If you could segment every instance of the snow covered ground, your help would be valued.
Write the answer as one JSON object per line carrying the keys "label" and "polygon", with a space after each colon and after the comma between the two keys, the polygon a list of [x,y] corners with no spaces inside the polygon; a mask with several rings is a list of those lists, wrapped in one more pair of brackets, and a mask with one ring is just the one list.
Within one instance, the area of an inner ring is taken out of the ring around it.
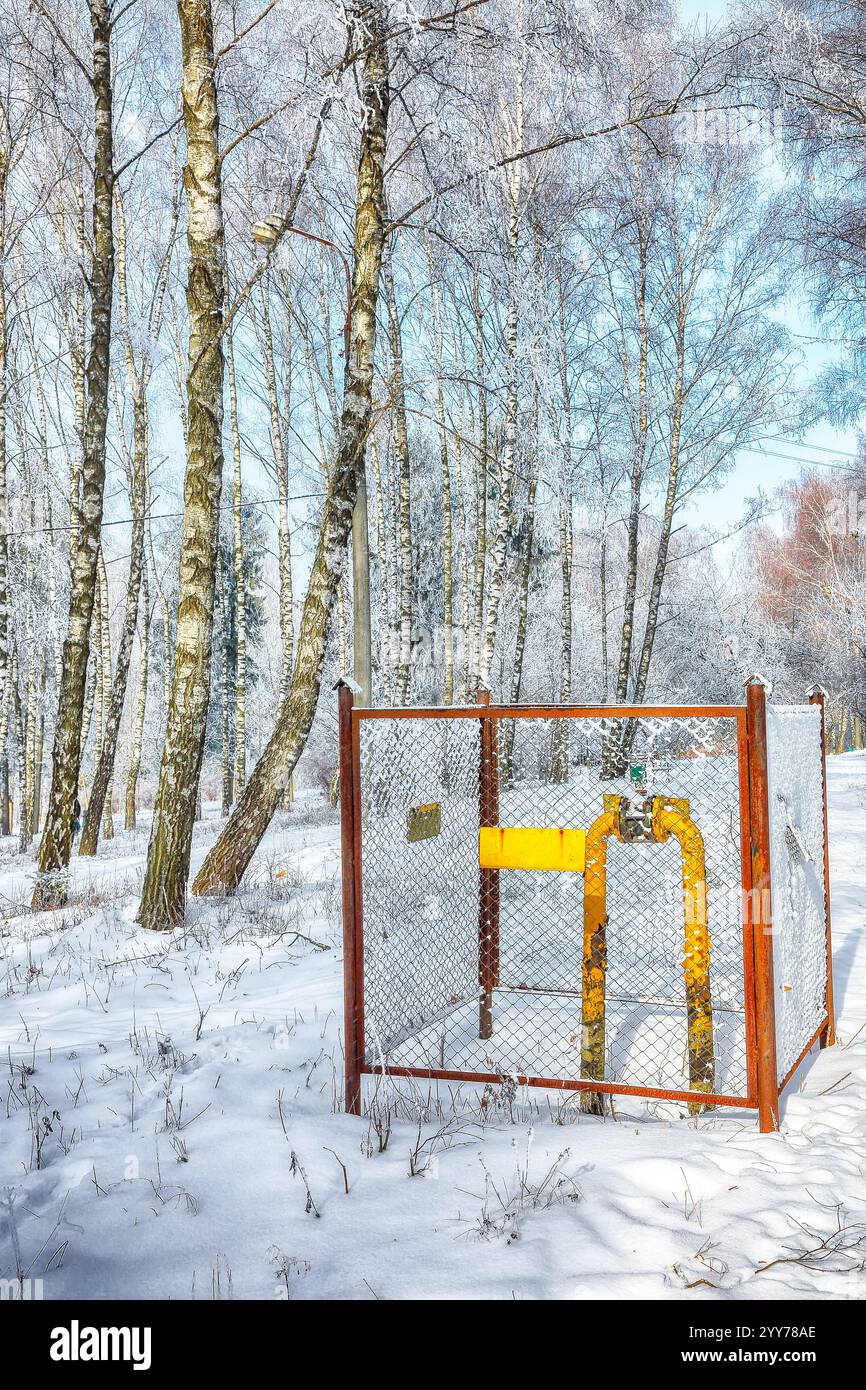
{"label": "snow covered ground", "polygon": [[[339,843],[335,816],[318,801],[302,800],[272,827],[242,894],[228,903],[192,904],[184,933],[155,938],[134,923],[148,829],[118,836],[94,862],[76,860],[74,898],[63,912],[33,914],[26,907],[34,866],[0,841],[0,1278],[41,1279],[44,1298],[506,1298],[866,1298],[866,837],[866,754],[830,761],[831,856],[838,1047],[810,1057],[785,1095],[781,1133],[761,1137],[753,1113],[732,1111],[690,1120],[623,1098],[615,1120],[582,1119],[565,1099],[541,1090],[489,1097],[448,1085],[379,1087],[363,1120],[342,1113]],[[197,827],[194,867],[218,831],[213,820]]]}

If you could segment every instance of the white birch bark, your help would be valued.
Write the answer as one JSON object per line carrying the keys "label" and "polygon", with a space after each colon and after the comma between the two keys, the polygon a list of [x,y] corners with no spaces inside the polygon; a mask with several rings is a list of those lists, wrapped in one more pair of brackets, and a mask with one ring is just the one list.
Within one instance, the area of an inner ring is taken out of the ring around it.
{"label": "white birch bark", "polygon": [[114,266],[113,203],[114,176],[111,47],[111,17],[107,0],[89,0],[93,37],[91,86],[94,99],[94,170],[90,288],[90,339],[86,373],[87,395],[80,517],[72,564],[68,630],[63,652],[63,666],[56,721],[47,822],[40,843],[34,907],[61,905],[66,896],[66,873],[71,853],[74,813],[81,759],[81,733],[90,633],[102,523],[105,477],[105,458]]}
{"label": "white birch bark", "polygon": [[395,705],[402,706],[408,702],[410,686],[411,650],[413,610],[413,579],[411,488],[411,464],[407,423],[401,327],[390,260],[386,260],[383,271],[384,291],[388,318],[389,340],[392,363],[392,392],[394,429],[394,446],[398,467],[399,490],[398,503],[399,633],[393,697]]}
{"label": "white birch bark", "polygon": [[143,740],[148,691],[149,671],[150,605],[147,561],[142,556],[141,597],[139,620],[139,633],[140,655],[138,674],[138,691],[127,776],[125,800],[125,830],[135,829],[137,817],[137,785],[142,760]]}
{"label": "white birch bark", "polygon": [[366,43],[361,90],[364,113],[358,171],[351,304],[352,332],[344,382],[342,412],[335,465],[330,473],[322,523],[299,629],[296,660],[290,690],[278,713],[275,728],[241,798],[195,879],[193,892],[234,891],[264,833],[304,747],[315,712],[332,608],[343,573],[357,485],[371,422],[377,304],[384,233],[384,168],[389,96],[387,52],[383,36],[384,19],[377,0],[357,9]]}
{"label": "white birch bark", "polygon": [[188,246],[187,301],[189,320],[186,463],[178,606],[171,694],[139,918],[142,925],[154,929],[169,929],[182,922],[210,691],[212,627],[219,511],[223,464],[223,330],[225,275],[218,101],[211,0],[178,0],[182,55],[182,100],[187,142],[187,159],[184,177],[188,208]]}
{"label": "white birch bark", "polygon": [[227,367],[229,387],[229,409],[232,446],[232,553],[235,593],[236,664],[235,675],[235,743],[234,788],[236,798],[242,794],[246,783],[246,670],[247,666],[246,621],[246,577],[243,532],[242,452],[232,334],[229,330],[226,341]]}

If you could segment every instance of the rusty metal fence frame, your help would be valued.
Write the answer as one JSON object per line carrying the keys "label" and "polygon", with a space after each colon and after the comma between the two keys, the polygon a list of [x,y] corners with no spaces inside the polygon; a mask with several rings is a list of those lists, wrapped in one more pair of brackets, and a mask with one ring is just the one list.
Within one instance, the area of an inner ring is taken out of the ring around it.
{"label": "rusty metal fence frame", "polygon": [[[701,706],[535,705],[493,704],[483,691],[477,705],[412,708],[357,707],[350,682],[338,682],[339,769],[341,797],[342,901],[344,942],[345,1108],[349,1113],[361,1114],[362,1076],[378,1074],[496,1085],[503,1077],[493,1072],[371,1063],[365,1055],[364,935],[360,730],[364,720],[480,720],[481,749],[479,825],[495,825],[498,820],[498,785],[483,771],[494,764],[498,721],[505,719],[567,719],[728,718],[736,721],[742,909],[742,954],[745,1025],[745,1094],[699,1093],[569,1077],[516,1076],[517,1083],[566,1091],[643,1097],[649,1099],[757,1109],[762,1133],[779,1128],[779,1096],[816,1042],[823,1047],[835,1042],[833,1008],[823,691],[816,686],[808,703],[820,706],[824,841],[823,881],[826,946],[825,1016],[784,1078],[778,1075],[773,947],[766,697],[765,683],[755,676],[745,683],[746,704]],[[481,868],[482,897],[498,950],[498,870]],[[484,1037],[484,977],[492,968],[480,915],[478,957],[481,986],[481,1029]]]}

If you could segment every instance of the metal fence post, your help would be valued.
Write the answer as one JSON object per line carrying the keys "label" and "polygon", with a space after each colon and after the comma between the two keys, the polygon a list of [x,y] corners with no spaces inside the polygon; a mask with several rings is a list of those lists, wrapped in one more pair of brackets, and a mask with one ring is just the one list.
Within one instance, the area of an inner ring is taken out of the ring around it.
{"label": "metal fence post", "polygon": [[820,707],[823,816],[824,838],[824,873],[826,952],[826,990],[825,999],[827,1015],[827,1025],[821,1035],[820,1044],[821,1048],[835,1044],[835,1023],[832,968],[831,922],[827,798],[826,753],[826,693],[821,686],[816,686],[809,693],[809,703]]}
{"label": "metal fence post", "polygon": [[361,951],[360,852],[360,791],[352,725],[353,687],[341,680],[338,685],[339,772],[340,788],[343,932],[344,950],[344,1039],[345,1061],[345,1110],[358,1116],[361,1112],[361,1067],[363,1055],[363,969]]}
{"label": "metal fence post", "polygon": [[774,992],[769,809],[765,686],[759,678],[753,676],[746,685],[746,721],[749,785],[749,835],[751,870],[751,898],[750,915],[753,944],[756,1033],[756,1072],[760,1132],[771,1132],[779,1128],[779,1095],[776,1051],[775,996]]}
{"label": "metal fence post", "polygon": [[[499,971],[499,930],[500,924],[499,871],[495,869],[481,869],[478,931],[479,945],[479,1037],[483,1039],[491,1038],[493,1030],[493,991],[498,983]],[[481,826],[495,826],[499,824],[498,726],[495,719],[482,716],[480,735],[479,817]],[[479,687],[478,704],[486,707],[490,704],[490,691]]]}

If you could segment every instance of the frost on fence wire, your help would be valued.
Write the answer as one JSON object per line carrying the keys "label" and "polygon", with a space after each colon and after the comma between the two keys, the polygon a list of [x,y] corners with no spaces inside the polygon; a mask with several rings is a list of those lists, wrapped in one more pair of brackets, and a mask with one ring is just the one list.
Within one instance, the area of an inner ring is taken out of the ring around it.
{"label": "frost on fence wire", "polygon": [[[479,815],[480,725],[473,719],[377,719],[360,722],[364,944],[365,1037],[368,1062],[378,1064],[406,1038],[446,1016],[458,1001],[478,996]],[[440,806],[441,830],[434,838],[407,841],[409,811],[437,802]]]}
{"label": "frost on fence wire", "polygon": [[[506,869],[498,873],[500,948],[491,1037],[479,1038],[478,901],[483,881],[478,865],[480,719],[373,719],[360,721],[366,1058],[368,1064],[576,1081],[581,1075],[581,979],[584,877],[579,873]],[[737,722],[731,717],[645,716],[635,725],[625,774],[613,776],[609,757],[624,733],[621,720],[556,717],[497,719],[500,825],[518,827],[572,827],[588,829],[602,813],[604,795],[685,797],[705,843],[716,1092],[744,1097],[746,1082]],[[631,1086],[683,1091],[689,1089],[688,1035],[683,967],[684,915],[680,849],[673,839],[665,843],[610,843],[607,870],[607,988],[605,1034],[605,1080]],[[411,808],[441,803],[441,831],[413,843],[406,836]]]}
{"label": "frost on fence wire", "polygon": [[767,708],[767,730],[776,1033],[779,1079],[783,1080],[826,1016],[826,949],[823,794],[820,708],[813,705]]}

